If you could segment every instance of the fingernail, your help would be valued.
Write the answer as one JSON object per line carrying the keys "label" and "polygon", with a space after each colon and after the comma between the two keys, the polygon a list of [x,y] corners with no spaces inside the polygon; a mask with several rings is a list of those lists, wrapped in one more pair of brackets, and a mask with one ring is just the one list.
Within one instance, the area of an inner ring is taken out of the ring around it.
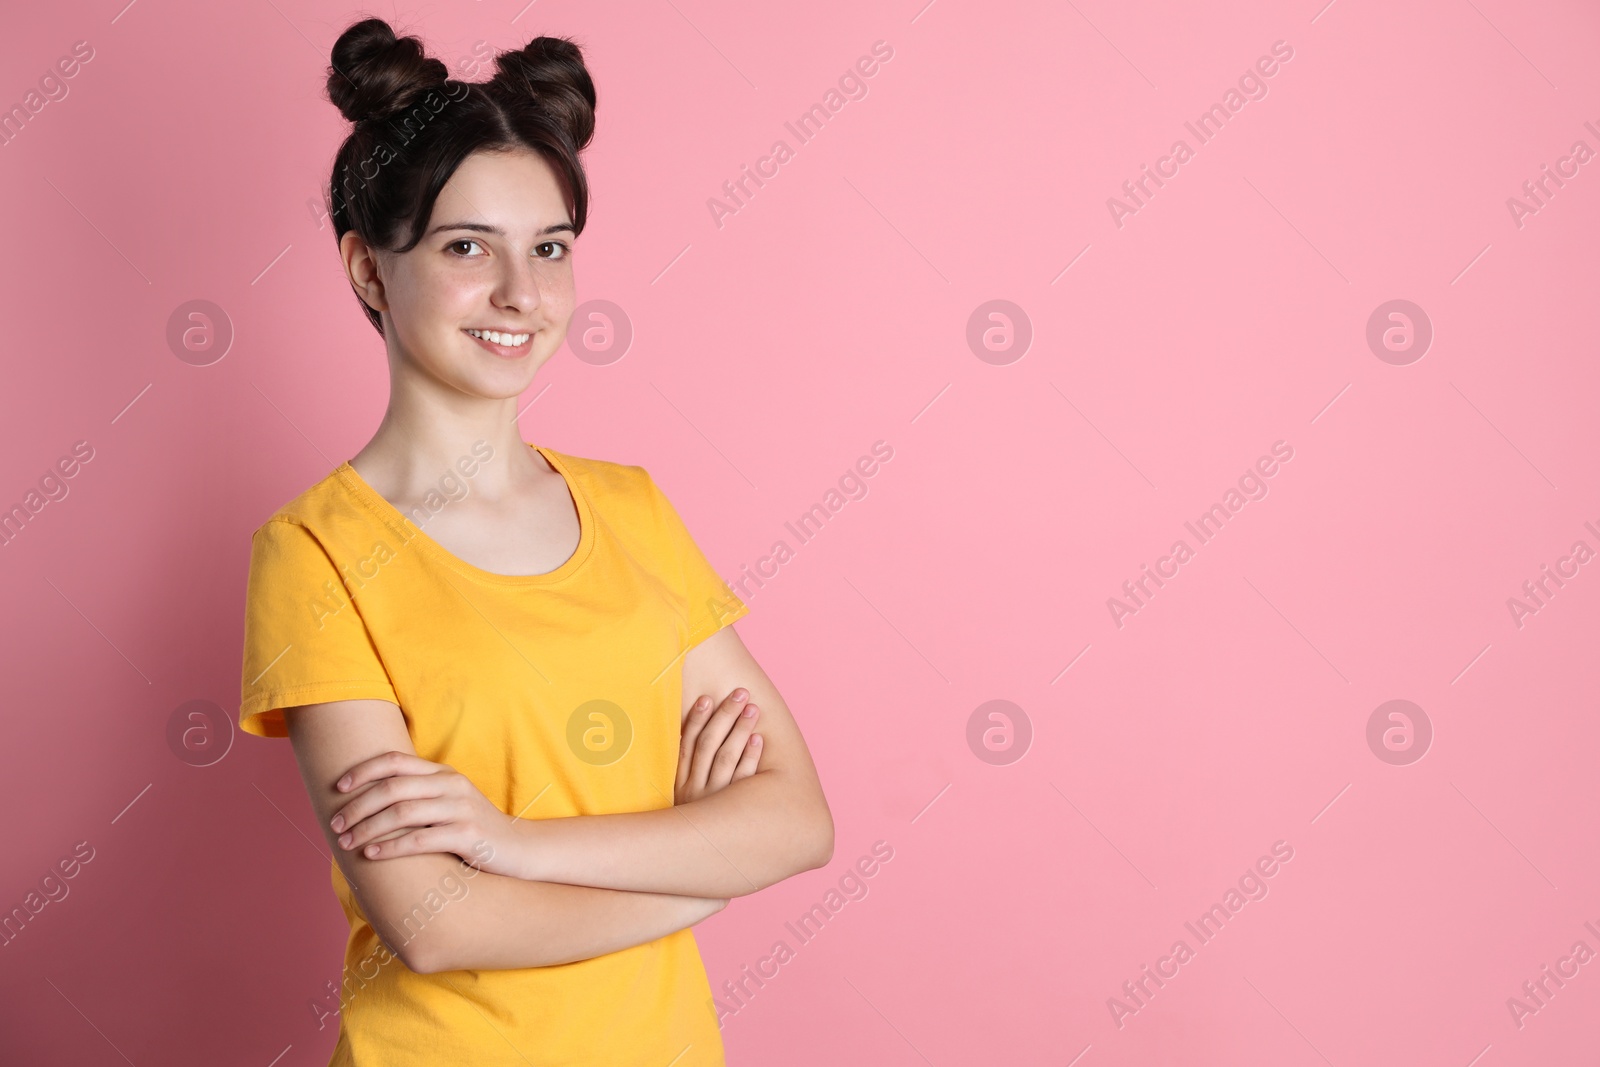
{"label": "fingernail", "polygon": [[343,814],[339,814],[334,817],[331,822],[331,828],[337,832],[344,829],[345,822]]}
{"label": "fingernail", "polygon": [[379,846],[375,845],[369,845],[365,851],[365,855],[369,858],[375,858],[378,854],[379,850]]}
{"label": "fingernail", "polygon": [[751,704],[746,706],[742,714],[745,717],[754,717],[756,714],[758,709],[755,705]]}
{"label": "fingernail", "polygon": [[701,696],[695,703],[696,709],[703,710],[710,705],[710,696]]}
{"label": "fingernail", "polygon": [[339,837],[339,842],[341,846],[347,848],[350,846],[352,839],[352,834],[346,833]]}
{"label": "fingernail", "polygon": [[745,701],[749,699],[749,692],[741,687],[733,692],[732,697],[737,701]]}
{"label": "fingernail", "polygon": [[350,775],[347,774],[340,779],[337,784],[337,788],[342,790],[350,787],[352,779]]}

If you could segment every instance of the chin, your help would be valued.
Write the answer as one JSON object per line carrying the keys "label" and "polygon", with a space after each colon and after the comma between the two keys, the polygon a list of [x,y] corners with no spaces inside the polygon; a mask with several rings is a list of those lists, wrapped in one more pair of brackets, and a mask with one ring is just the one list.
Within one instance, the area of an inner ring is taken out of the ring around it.
{"label": "chin", "polygon": [[517,397],[535,384],[538,370],[543,366],[543,359],[537,362],[530,360],[526,365],[514,368],[507,368],[505,373],[496,377],[494,381],[484,383],[496,398]]}
{"label": "chin", "polygon": [[518,397],[533,384],[534,374],[524,374],[513,377],[509,375],[498,376],[492,380],[479,380],[466,385],[463,390],[487,399],[503,400]]}

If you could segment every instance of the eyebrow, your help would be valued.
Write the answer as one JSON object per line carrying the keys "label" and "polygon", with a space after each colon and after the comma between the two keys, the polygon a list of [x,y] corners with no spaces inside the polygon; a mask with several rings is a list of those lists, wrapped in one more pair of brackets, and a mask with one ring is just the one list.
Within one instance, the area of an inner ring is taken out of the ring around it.
{"label": "eyebrow", "polygon": [[[440,232],[461,230],[484,233],[504,237],[506,232],[497,226],[481,223],[461,221],[433,226],[426,236],[431,236]],[[539,232],[535,236],[543,236],[562,231],[575,232],[574,226],[567,222],[552,224]]]}

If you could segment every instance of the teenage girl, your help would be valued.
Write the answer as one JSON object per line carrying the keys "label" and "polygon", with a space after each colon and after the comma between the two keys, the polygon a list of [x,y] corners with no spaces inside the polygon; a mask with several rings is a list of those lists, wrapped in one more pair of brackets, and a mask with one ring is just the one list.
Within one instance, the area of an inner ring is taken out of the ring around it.
{"label": "teenage girl", "polygon": [[386,348],[391,385],[387,411],[371,442],[254,531],[248,587],[240,726],[257,736],[288,737],[333,856],[332,883],[349,922],[334,1065],[723,1065],[724,1059],[709,983],[690,928],[738,897],[829,862],[834,824],[804,739],[783,699],[730,625],[748,612],[702,555],[675,509],[644,467],[574,456],[520,440],[517,401],[564,340],[574,308],[573,244],[586,225],[587,183],[577,155],[592,138],[596,92],[576,44],[547,36],[498,57],[491,81],[465,84],[378,18],[349,27],[334,45],[326,90],[354,128],[335,158],[328,205],[346,275]]}

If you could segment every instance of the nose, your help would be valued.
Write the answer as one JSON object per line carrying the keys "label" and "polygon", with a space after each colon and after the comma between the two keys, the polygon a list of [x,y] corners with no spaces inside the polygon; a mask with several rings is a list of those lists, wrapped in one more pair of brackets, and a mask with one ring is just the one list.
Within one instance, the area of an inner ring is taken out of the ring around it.
{"label": "nose", "polygon": [[496,306],[510,311],[525,313],[539,307],[542,302],[537,268],[529,257],[503,256],[501,272],[491,298]]}

